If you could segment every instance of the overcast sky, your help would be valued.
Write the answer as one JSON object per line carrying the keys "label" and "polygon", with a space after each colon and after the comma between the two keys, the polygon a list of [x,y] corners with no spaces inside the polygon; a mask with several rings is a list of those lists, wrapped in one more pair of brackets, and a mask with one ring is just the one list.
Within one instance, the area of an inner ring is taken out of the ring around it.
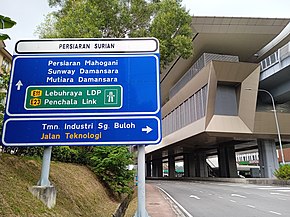
{"label": "overcast sky", "polygon": [[[191,15],[200,16],[224,16],[247,17],[260,17],[283,18],[290,18],[290,11],[289,13],[290,4],[290,0],[183,0],[185,6],[189,10]],[[1,30],[1,32],[9,34],[12,40],[5,40],[7,50],[12,54],[13,52],[15,43],[21,39],[35,39],[39,37],[35,33],[37,26],[43,22],[46,14],[54,10],[48,7],[47,0],[0,0],[1,9],[0,14],[9,17],[18,23],[11,29]]]}

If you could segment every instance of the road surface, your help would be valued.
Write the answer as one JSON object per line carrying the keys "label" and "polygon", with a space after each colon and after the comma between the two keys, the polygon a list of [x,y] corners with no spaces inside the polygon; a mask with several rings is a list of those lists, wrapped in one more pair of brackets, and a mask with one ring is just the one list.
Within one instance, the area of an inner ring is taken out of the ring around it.
{"label": "road surface", "polygon": [[188,217],[280,217],[278,216],[290,217],[290,187],[272,186],[267,186],[235,183],[203,182],[192,182],[170,181],[150,181],[167,194],[178,203]]}

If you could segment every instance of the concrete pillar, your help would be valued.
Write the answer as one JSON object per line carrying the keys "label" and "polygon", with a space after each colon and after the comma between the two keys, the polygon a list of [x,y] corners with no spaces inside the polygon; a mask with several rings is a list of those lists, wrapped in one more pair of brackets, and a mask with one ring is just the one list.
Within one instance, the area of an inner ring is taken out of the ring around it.
{"label": "concrete pillar", "polygon": [[197,157],[197,162],[196,173],[198,177],[208,177],[208,168],[206,160],[206,154],[203,152],[201,152],[196,155]]}
{"label": "concrete pillar", "polygon": [[163,177],[163,163],[162,159],[159,159],[158,162],[158,166],[157,170],[158,174],[157,177]]}
{"label": "concrete pillar", "polygon": [[184,167],[184,176],[187,177],[195,177],[196,175],[196,155],[192,153],[186,153],[183,155]]}
{"label": "concrete pillar", "polygon": [[29,190],[34,196],[40,200],[50,209],[52,209],[56,204],[56,190],[54,186],[33,186],[29,188]]}
{"label": "concrete pillar", "polygon": [[261,173],[261,177],[264,178],[275,178],[274,173],[275,170],[279,168],[278,160],[277,155],[275,141],[273,140],[258,140],[258,141],[259,161]]}
{"label": "concrete pillar", "polygon": [[168,176],[173,178],[174,176],[175,178],[175,157],[171,155],[169,156],[168,157]]}
{"label": "concrete pillar", "polygon": [[146,177],[151,177],[152,176],[151,171],[152,173],[151,168],[151,161],[147,161],[146,164]]}
{"label": "concrete pillar", "polygon": [[156,160],[153,160],[152,163],[152,177],[157,177],[157,169]]}
{"label": "concrete pillar", "polygon": [[163,175],[163,168],[162,159],[156,159],[152,161],[152,176],[155,177],[162,177]]}
{"label": "concrete pillar", "polygon": [[236,160],[235,155],[235,150],[234,145],[225,144],[221,144],[218,149],[218,157],[219,169],[219,173],[220,177],[233,178],[234,178],[238,177],[237,170]]}

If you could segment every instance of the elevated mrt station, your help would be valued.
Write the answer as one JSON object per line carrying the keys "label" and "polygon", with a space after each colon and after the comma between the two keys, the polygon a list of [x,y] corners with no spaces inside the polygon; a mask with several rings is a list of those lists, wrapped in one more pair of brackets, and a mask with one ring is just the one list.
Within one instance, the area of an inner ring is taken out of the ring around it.
{"label": "elevated mrt station", "polygon": [[[260,177],[273,177],[273,172],[279,167],[278,158],[281,157],[277,127],[278,123],[284,150],[290,142],[290,99],[285,97],[290,89],[290,85],[283,85],[289,89],[281,91],[278,87],[290,79],[290,70],[289,63],[284,63],[286,58],[271,62],[261,63],[282,47],[289,45],[290,37],[289,19],[263,18],[217,17],[192,17],[192,26],[195,35],[192,40],[194,51],[194,56],[186,60],[178,58],[161,73],[162,118],[163,138],[158,145],[146,147],[146,155],[147,177],[163,177],[163,165],[168,164],[168,177],[176,177],[175,168],[175,162],[183,162],[185,177],[207,177],[211,175],[222,177],[238,177],[236,157],[237,152],[259,152]],[[210,173],[211,168],[207,160],[210,156],[217,156],[218,162],[218,170],[214,175]],[[261,90],[273,92],[277,115],[277,122],[274,116],[274,110],[270,95]],[[289,46],[283,50],[283,55],[290,56]],[[280,66],[277,70],[270,68]]]}

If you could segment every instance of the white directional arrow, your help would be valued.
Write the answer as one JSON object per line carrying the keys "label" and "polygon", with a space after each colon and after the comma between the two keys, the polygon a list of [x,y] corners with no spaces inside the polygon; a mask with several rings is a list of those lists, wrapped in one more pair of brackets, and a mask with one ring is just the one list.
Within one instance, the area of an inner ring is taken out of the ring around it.
{"label": "white directional arrow", "polygon": [[16,85],[17,87],[18,92],[21,88],[21,86],[23,86],[22,82],[20,81],[22,80],[19,80]]}
{"label": "white directional arrow", "polygon": [[200,198],[198,196],[194,195],[190,195],[190,198],[194,198],[198,200],[200,200]]}
{"label": "white directional arrow", "polygon": [[153,130],[153,129],[148,126],[145,127],[147,128],[142,128],[142,131],[147,133],[147,134]]}

